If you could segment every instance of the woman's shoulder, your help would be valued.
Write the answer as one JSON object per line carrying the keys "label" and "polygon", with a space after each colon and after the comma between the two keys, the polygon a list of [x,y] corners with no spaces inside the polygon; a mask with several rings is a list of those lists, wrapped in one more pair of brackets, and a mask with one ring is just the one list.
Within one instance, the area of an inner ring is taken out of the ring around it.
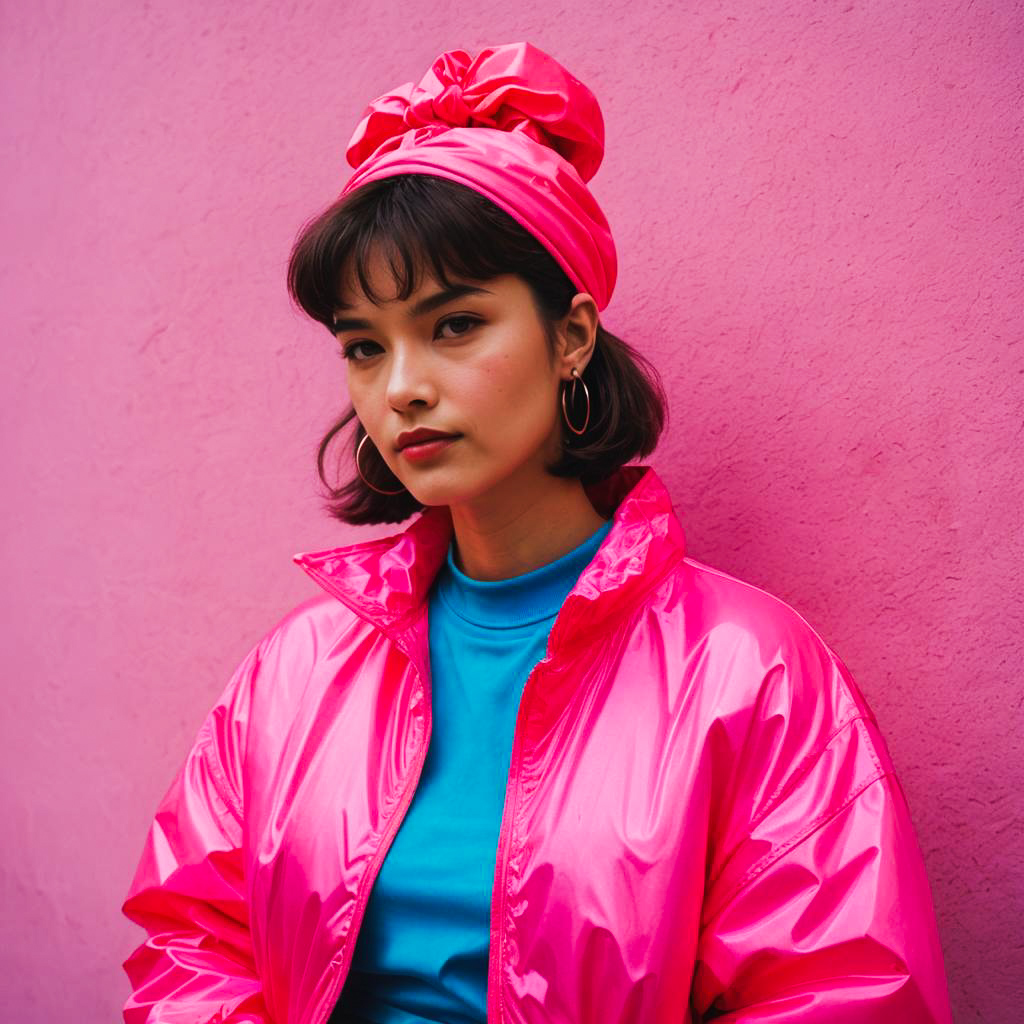
{"label": "woman's shoulder", "polygon": [[864,696],[841,657],[802,613],[777,595],[722,570],[688,556],[677,565],[670,585],[673,598],[662,607],[673,607],[688,662],[693,663],[704,687],[715,691],[712,703],[723,717],[733,713],[741,719],[753,714],[770,718],[775,715],[811,722],[825,732],[861,717],[874,725],[874,716]]}
{"label": "woman's shoulder", "polygon": [[665,608],[673,611],[695,637],[710,635],[716,640],[754,643],[767,655],[773,650],[811,649],[836,656],[821,635],[802,613],[782,598],[752,583],[687,555],[677,565],[666,581],[672,595]]}
{"label": "woman's shoulder", "polygon": [[292,675],[299,671],[312,671],[317,664],[325,660],[336,660],[343,649],[347,638],[350,642],[374,631],[369,623],[351,608],[330,594],[317,593],[295,604],[265,631],[256,645],[256,655],[266,676],[272,670],[286,669]]}
{"label": "woman's shoulder", "polygon": [[307,641],[309,637],[335,637],[367,623],[355,611],[332,595],[325,592],[317,592],[288,609],[265,633],[262,642],[267,645],[274,644],[286,644]]}

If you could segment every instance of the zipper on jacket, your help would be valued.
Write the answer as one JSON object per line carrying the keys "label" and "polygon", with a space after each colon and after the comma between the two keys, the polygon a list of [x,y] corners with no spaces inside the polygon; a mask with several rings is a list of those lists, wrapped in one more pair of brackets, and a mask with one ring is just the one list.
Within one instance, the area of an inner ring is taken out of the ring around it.
{"label": "zipper on jacket", "polygon": [[519,778],[522,759],[524,711],[528,703],[527,697],[539,675],[537,664],[526,680],[520,700],[514,734],[504,809],[496,857],[496,871],[491,906],[488,983],[487,992],[487,1024],[500,1024],[502,1017],[501,982],[501,966],[503,951],[506,875],[510,851],[510,836],[517,808],[520,785]]}
{"label": "zipper on jacket", "polygon": [[392,814],[377,850],[365,874],[356,902],[346,943],[346,952],[327,998],[324,1011],[314,1019],[313,1024],[326,1024],[337,1003],[354,954],[355,944],[372,888],[385,858],[413,799],[424,765],[432,730],[432,697],[429,679],[422,674],[410,656],[410,666],[423,685],[426,716],[424,737],[398,806]]}

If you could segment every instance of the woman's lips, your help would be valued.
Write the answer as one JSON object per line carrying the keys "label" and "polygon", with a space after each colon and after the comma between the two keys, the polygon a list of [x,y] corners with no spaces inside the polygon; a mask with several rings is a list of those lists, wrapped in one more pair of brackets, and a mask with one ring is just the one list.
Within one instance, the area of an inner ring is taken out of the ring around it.
{"label": "woman's lips", "polygon": [[459,439],[459,435],[432,439],[425,441],[411,444],[404,447],[400,450],[400,454],[411,461],[424,461],[434,457],[444,451],[455,441]]}

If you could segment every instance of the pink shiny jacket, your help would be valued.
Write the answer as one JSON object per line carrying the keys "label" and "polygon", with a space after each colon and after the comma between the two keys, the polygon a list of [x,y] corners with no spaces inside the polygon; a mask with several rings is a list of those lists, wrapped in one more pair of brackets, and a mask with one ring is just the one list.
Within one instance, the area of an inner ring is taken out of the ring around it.
{"label": "pink shiny jacket", "polygon": [[[767,593],[689,558],[668,493],[652,469],[632,466],[587,491],[596,507],[616,522],[562,606],[546,651],[526,682],[517,719],[493,885],[487,1020],[493,1024],[680,1024],[697,1021],[916,1024],[952,1020],[928,881],[901,787],[874,717],[841,661],[795,611]],[[123,910],[149,937],[124,963],[132,985],[125,1021],[324,1024],[340,994],[371,887],[416,788],[431,730],[426,596],[452,536],[448,509],[435,506],[394,537],[295,558],[326,592],[291,611],[244,659],[206,719],[185,762],[160,805]]]}

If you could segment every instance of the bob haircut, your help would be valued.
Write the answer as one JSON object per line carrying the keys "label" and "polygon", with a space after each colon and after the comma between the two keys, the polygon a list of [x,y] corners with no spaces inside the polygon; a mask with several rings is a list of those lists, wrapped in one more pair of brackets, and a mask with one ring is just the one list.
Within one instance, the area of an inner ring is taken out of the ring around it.
{"label": "bob haircut", "polygon": [[[325,325],[334,336],[333,321],[344,283],[357,280],[367,298],[378,304],[384,297],[371,293],[366,268],[374,251],[386,253],[401,301],[418,289],[420,274],[432,272],[439,284],[449,286],[451,277],[482,282],[501,275],[516,274],[528,285],[545,330],[552,360],[555,352],[554,324],[567,314],[577,288],[545,247],[506,212],[468,186],[432,175],[406,173],[369,182],[336,202],[302,229],[289,257],[288,280],[289,295],[309,317]],[[599,325],[592,357],[584,374],[593,409],[585,434],[576,435],[563,426],[562,456],[545,468],[555,477],[579,477],[584,484],[603,480],[632,459],[654,451],[668,415],[665,396],[657,371],[643,356]],[[365,484],[358,474],[337,486],[328,481],[325,465],[332,441],[357,414],[351,405],[322,438],[317,455],[318,474],[328,493],[326,509],[332,517],[351,524],[401,522],[424,507],[407,491],[394,495],[380,495]],[[360,465],[367,478],[383,490],[394,490],[399,483],[378,454],[372,459],[367,451]],[[586,417],[582,391],[568,411],[576,425]],[[353,454],[366,432],[358,421],[352,444]]]}

